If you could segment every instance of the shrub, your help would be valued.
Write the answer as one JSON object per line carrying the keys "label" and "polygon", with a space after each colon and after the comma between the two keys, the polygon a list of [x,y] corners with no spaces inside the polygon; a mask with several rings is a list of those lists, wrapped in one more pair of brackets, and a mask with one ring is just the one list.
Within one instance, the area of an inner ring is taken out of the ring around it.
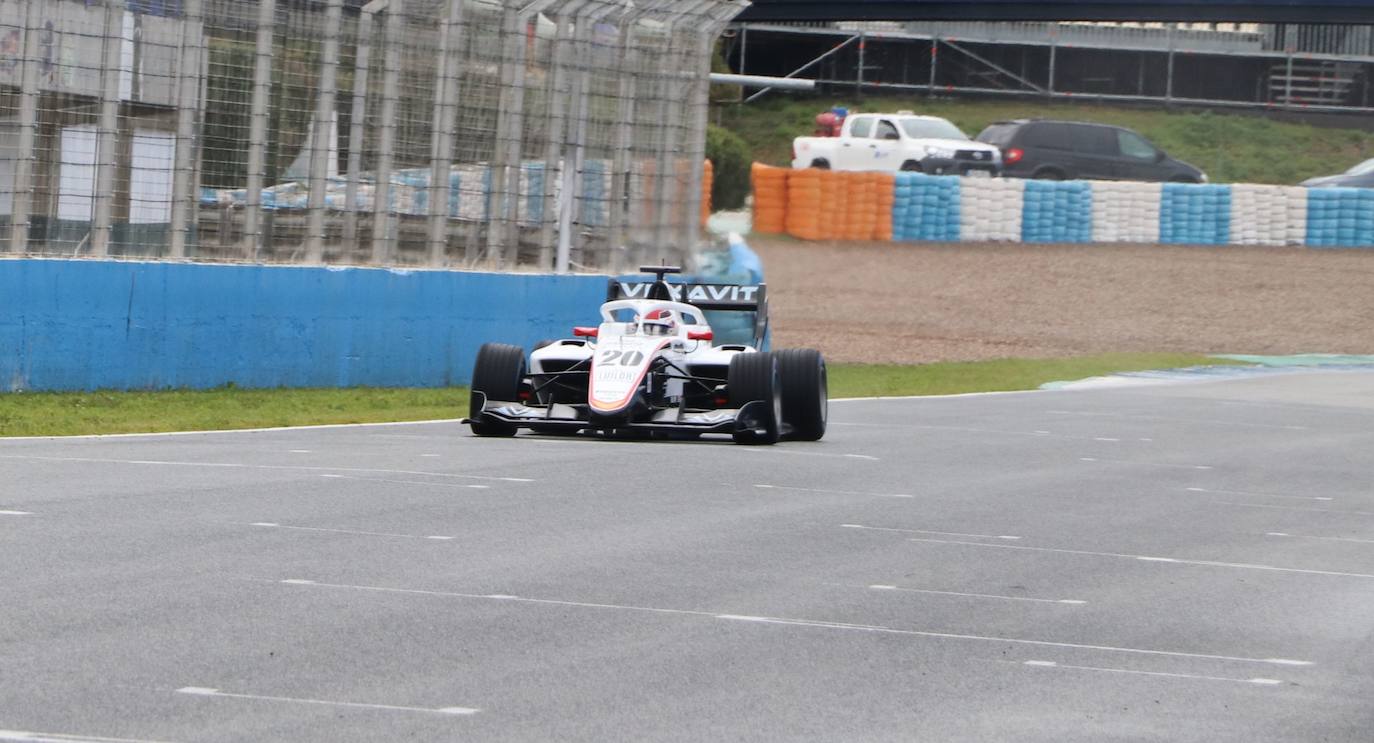
{"label": "shrub", "polygon": [[743,207],[750,188],[750,168],[751,160],[748,145],[738,136],[722,127],[708,126],[706,144],[706,158],[711,161],[713,169],[712,210],[738,209]]}

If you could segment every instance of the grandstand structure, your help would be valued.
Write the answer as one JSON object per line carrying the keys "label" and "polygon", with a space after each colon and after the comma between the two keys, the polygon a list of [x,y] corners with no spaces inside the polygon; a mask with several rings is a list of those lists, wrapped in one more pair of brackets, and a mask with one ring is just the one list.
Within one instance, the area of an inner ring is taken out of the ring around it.
{"label": "grandstand structure", "polygon": [[729,59],[735,70],[749,74],[816,78],[822,91],[900,92],[1155,102],[1226,107],[1374,113],[1374,26],[1357,24],[1118,21],[994,21],[956,18],[943,20],[875,21],[761,21],[736,23],[731,29]]}

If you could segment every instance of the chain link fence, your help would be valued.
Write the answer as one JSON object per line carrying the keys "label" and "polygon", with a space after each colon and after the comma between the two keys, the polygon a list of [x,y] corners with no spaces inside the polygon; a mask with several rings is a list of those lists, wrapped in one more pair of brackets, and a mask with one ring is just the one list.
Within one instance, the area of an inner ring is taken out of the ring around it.
{"label": "chain link fence", "polygon": [[69,0],[0,0],[0,254],[539,270],[617,270],[640,262],[687,259],[699,237],[710,58],[716,37],[743,6],[736,0]]}

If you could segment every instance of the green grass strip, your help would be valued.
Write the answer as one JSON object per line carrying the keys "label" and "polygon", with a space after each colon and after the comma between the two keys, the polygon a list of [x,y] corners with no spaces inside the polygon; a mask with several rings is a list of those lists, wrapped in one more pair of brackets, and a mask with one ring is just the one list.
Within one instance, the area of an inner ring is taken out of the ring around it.
{"label": "green grass strip", "polygon": [[[225,388],[202,391],[180,390],[145,392],[42,393],[0,393],[0,436],[37,436],[236,429],[348,423],[365,423],[459,418],[467,414],[468,392],[464,387],[429,389],[350,388],[346,389],[247,389]],[[1202,356],[1178,354],[1108,354],[1095,356],[1059,359],[1015,359],[906,366],[839,364],[829,366],[831,397],[926,395],[1033,389],[1044,383],[1127,371],[1241,363]]]}
{"label": "green grass strip", "polygon": [[363,423],[458,418],[467,415],[468,389],[462,387],[429,389],[350,388],[346,389],[247,389],[225,388],[203,391],[181,390],[142,392],[42,393],[0,393],[0,436],[27,436],[213,430],[348,423]]}
{"label": "green grass strip", "polygon": [[950,362],[919,365],[833,365],[828,369],[831,398],[954,394],[976,392],[1030,390],[1049,382],[1081,379],[1121,372],[1209,365],[1234,365],[1242,363],[1198,355],[1180,354],[1115,353],[1089,356],[1052,359],[1009,359],[969,362]]}

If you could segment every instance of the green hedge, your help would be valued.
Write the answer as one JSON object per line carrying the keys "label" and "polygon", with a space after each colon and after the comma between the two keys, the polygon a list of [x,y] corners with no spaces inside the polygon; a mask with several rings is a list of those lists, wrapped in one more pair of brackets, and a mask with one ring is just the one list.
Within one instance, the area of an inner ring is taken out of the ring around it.
{"label": "green hedge", "polygon": [[750,191],[750,173],[751,159],[749,147],[739,136],[721,127],[709,126],[707,131],[706,156],[713,166],[712,210],[725,210],[742,208]]}

